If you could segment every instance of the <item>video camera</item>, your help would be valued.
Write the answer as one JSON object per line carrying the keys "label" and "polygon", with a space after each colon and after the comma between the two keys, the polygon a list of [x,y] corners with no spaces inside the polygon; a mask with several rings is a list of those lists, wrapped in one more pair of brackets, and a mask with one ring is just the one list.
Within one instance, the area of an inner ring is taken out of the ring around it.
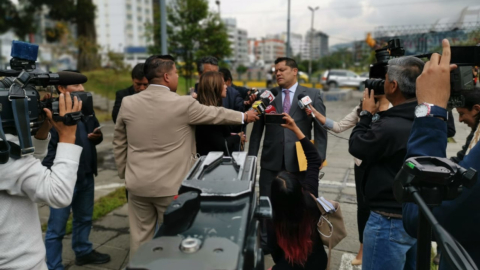
{"label": "video camera", "polygon": [[463,187],[471,188],[477,181],[477,171],[471,168],[465,169],[447,158],[433,157],[426,156],[424,157],[412,157],[406,160],[401,169],[396,176],[393,187],[395,199],[400,203],[411,202],[415,202],[419,208],[417,238],[417,265],[416,269],[430,269],[431,245],[431,237],[433,232],[437,243],[442,249],[442,256],[445,256],[447,261],[452,269],[478,269],[469,255],[465,250],[438,222],[430,209],[441,204],[445,200],[452,200],[459,196],[462,191]]}
{"label": "video camera", "polygon": [[233,152],[232,157],[224,157],[222,152],[211,152],[206,156],[201,156],[186,177],[181,186],[178,197],[170,204],[164,215],[164,222],[152,241],[146,243],[140,247],[127,268],[131,270],[140,269],[229,269],[264,270],[263,254],[259,242],[259,219],[272,217],[272,212],[269,197],[261,197],[258,201],[255,189],[256,169],[256,156],[249,156],[244,152]]}
{"label": "video camera", "polygon": [[[83,102],[81,112],[69,113],[63,117],[59,116],[58,102],[58,98],[53,98],[41,100],[40,94],[37,90],[36,86],[46,87],[50,85],[63,85],[80,84],[86,82],[87,78],[83,75],[73,72],[66,72],[50,73],[37,69],[35,63],[38,53],[38,45],[13,40],[12,44],[10,66],[12,70],[0,70],[0,76],[5,76],[0,82],[0,116],[1,120],[0,133],[3,140],[3,144],[0,148],[0,164],[6,163],[9,157],[17,158],[34,153],[34,149],[31,139],[31,135],[35,135],[45,119],[45,115],[43,109],[47,108],[51,110],[55,121],[62,121],[67,125],[73,125],[84,116],[88,116],[94,114],[92,97],[91,93],[83,92],[75,92],[71,93],[72,101],[75,96]],[[4,134],[18,135],[20,146],[6,141]]]}
{"label": "video camera", "polygon": [[[451,46],[451,63],[455,64],[459,67],[452,71],[450,76],[451,96],[448,105],[448,109],[464,106],[464,98],[461,94],[461,91],[468,91],[474,89],[472,66],[480,65],[480,46]],[[365,87],[374,91],[376,95],[384,95],[384,88],[386,69],[389,60],[397,57],[401,57],[405,55],[405,51],[402,46],[402,41],[399,39],[393,39],[388,42],[386,46],[380,49],[377,49],[375,55],[377,63],[370,65],[369,79],[365,80]],[[413,57],[422,58],[429,58],[433,53],[425,53],[427,54],[415,55]]]}

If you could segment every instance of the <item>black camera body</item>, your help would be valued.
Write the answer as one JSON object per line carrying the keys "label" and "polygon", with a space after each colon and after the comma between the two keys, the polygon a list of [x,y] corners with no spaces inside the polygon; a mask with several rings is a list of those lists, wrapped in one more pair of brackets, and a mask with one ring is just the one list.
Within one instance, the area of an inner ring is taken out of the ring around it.
{"label": "black camera body", "polygon": [[[480,65],[480,46],[451,46],[451,63],[455,64],[459,67],[452,71],[450,76],[451,96],[447,107],[450,109],[464,106],[464,98],[461,94],[461,91],[470,91],[474,89],[472,66],[476,66]],[[405,52],[401,44],[403,42],[399,39],[393,39],[388,42],[387,46],[377,50],[375,55],[376,57],[377,63],[370,65],[369,79],[365,81],[365,87],[371,90],[374,90],[375,95],[384,95],[384,85],[388,62],[390,59],[404,56]],[[414,57],[422,58],[426,57],[430,58],[433,53],[426,53],[428,54],[414,55]]]}
{"label": "black camera body", "polygon": [[260,247],[259,234],[259,218],[271,218],[272,212],[268,197],[261,197],[258,201],[255,189],[256,169],[256,157],[248,155],[244,152],[233,152],[231,157],[224,157],[222,152],[211,152],[206,156],[201,156],[186,177],[181,186],[178,197],[170,204],[164,215],[164,222],[152,241],[146,243],[140,247],[127,268],[131,270],[140,269],[229,269],[264,270],[263,253]]}

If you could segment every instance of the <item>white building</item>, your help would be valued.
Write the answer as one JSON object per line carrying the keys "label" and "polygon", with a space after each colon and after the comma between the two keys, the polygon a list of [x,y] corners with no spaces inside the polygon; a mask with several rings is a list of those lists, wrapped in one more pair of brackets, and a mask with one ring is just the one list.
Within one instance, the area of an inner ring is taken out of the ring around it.
{"label": "white building", "polygon": [[250,63],[248,52],[249,48],[248,47],[248,35],[246,30],[241,29],[237,28],[236,18],[224,18],[223,21],[226,26],[229,40],[231,44],[232,55],[224,60],[231,62],[233,66],[243,65],[248,67]]}
{"label": "white building", "polygon": [[97,44],[101,47],[102,61],[105,65],[105,56],[109,51],[117,53],[125,53],[125,62],[132,66],[143,61],[148,57],[147,50],[148,43],[145,30],[145,23],[153,23],[153,11],[152,0],[95,0],[93,1],[97,8],[96,12],[95,23],[97,38]]}
{"label": "white building", "polygon": [[[294,57],[300,54],[301,55],[302,53],[303,39],[301,34],[294,33],[290,33],[290,52],[293,53],[289,56]],[[285,42],[286,45],[287,41],[287,33],[285,32],[280,33],[282,34],[268,35],[267,34],[267,38],[269,38],[281,40]]]}

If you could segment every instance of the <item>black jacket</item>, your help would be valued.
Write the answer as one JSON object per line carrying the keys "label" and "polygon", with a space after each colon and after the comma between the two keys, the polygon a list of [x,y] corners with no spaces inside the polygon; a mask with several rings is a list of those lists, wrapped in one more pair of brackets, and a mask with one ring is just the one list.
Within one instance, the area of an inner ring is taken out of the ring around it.
{"label": "black jacket", "polygon": [[115,124],[121,105],[122,101],[124,97],[129,96],[134,94],[136,93],[134,92],[133,85],[125,89],[120,90],[116,92],[116,97],[114,105],[112,112],[112,119]]}
{"label": "black jacket", "polygon": [[206,155],[211,151],[223,151],[225,156],[230,156],[233,151],[239,151],[239,149],[235,149],[235,146],[239,144],[241,138],[237,135],[232,135],[228,126],[220,125],[197,125],[195,134],[197,153],[201,155],[201,156]]}
{"label": "black jacket", "polygon": [[[83,169],[87,166],[85,163],[89,162],[89,167],[91,168],[94,175],[97,175],[98,171],[97,166],[97,156],[96,145],[100,144],[103,140],[103,133],[101,138],[95,141],[89,141],[89,145],[83,145],[80,133],[83,132],[83,136],[87,135],[93,132],[93,130],[99,126],[99,123],[95,115],[87,116],[83,122],[85,130],[81,130],[77,127],[76,133],[76,137],[75,144],[84,148],[89,147],[91,154],[92,160],[87,160],[83,155],[84,150],[82,151],[82,155],[80,159],[80,162],[77,173],[77,179],[83,179],[85,176],[85,169]],[[57,131],[53,127],[50,132],[51,138],[48,147],[48,152],[47,156],[43,159],[42,164],[49,168],[53,165],[56,155],[59,138]]]}
{"label": "black jacket", "polygon": [[365,197],[365,201],[371,210],[383,211],[388,213],[401,214],[402,212],[401,204],[396,201],[393,194],[393,182],[404,161],[407,150],[407,144],[414,118],[414,110],[418,102],[414,101],[395,106],[386,111],[382,112],[380,119],[371,125],[371,117],[366,116],[362,116],[351,134],[349,142],[349,150],[350,154],[357,158],[362,160],[362,166],[365,170],[362,189]]}

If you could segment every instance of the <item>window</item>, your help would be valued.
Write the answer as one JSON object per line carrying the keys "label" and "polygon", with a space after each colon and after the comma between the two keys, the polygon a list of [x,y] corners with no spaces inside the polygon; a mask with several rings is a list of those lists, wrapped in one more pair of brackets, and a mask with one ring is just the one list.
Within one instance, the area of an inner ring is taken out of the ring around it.
{"label": "window", "polygon": [[142,12],[142,8],[141,7],[137,7],[137,12],[141,13]]}
{"label": "window", "polygon": [[127,19],[130,20],[132,19],[132,15],[127,15]]}
{"label": "window", "polygon": [[131,9],[131,5],[129,4],[127,4],[126,7],[127,10],[130,10]]}
{"label": "window", "polygon": [[142,17],[137,17],[137,21],[140,22],[142,22]]}

